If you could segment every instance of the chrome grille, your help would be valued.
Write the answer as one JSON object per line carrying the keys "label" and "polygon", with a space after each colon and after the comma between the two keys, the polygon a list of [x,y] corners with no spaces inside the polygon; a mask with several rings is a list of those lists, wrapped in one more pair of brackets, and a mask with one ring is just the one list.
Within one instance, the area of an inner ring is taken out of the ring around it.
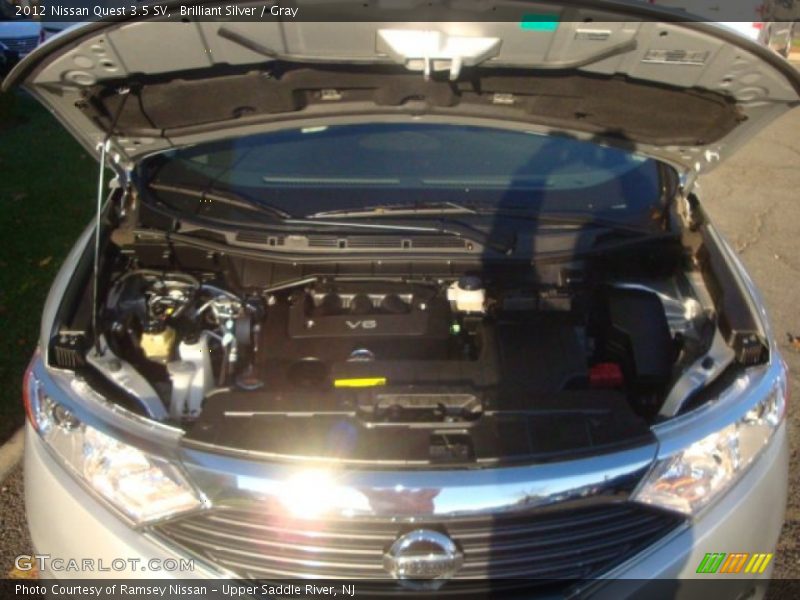
{"label": "chrome grille", "polygon": [[32,37],[16,38],[0,38],[0,43],[19,54],[20,58],[26,55],[30,52],[35,49],[38,44],[38,39],[37,35]]}
{"label": "chrome grille", "polygon": [[280,520],[255,511],[221,508],[160,524],[156,528],[158,534],[193,554],[245,578],[316,578],[358,580],[389,577],[383,568],[383,554],[400,535],[419,527],[438,529],[451,537],[464,552],[464,563],[454,579],[578,580],[593,577],[607,571],[662,537],[683,521],[680,517],[630,503],[615,503],[580,509],[561,510],[549,513],[399,524],[387,520],[329,521]]}

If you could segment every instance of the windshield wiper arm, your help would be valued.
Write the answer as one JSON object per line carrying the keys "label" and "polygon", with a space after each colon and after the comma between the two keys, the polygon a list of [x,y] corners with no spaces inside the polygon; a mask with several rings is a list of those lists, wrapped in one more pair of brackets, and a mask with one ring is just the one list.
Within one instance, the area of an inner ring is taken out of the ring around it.
{"label": "windshield wiper arm", "polygon": [[[435,226],[338,221],[338,217],[345,217],[345,212],[340,213],[328,220],[322,220],[316,217],[326,213],[319,213],[312,218],[297,219],[277,208],[232,192],[212,189],[195,188],[191,186],[150,183],[149,187],[154,190],[178,193],[198,198],[202,200],[207,199],[233,206],[264,212],[280,219],[281,224],[317,227],[329,227],[355,229],[367,229],[389,231],[403,231],[413,233],[431,233],[461,237],[506,254],[513,250],[513,244],[457,221],[438,219],[439,223]],[[386,216],[402,216],[394,213]],[[365,217],[374,215],[363,214]]]}
{"label": "windshield wiper arm", "polygon": [[473,208],[452,202],[421,202],[423,203],[375,206],[361,209],[343,209],[316,213],[306,217],[313,220],[324,219],[389,217],[422,216],[445,214],[467,214],[471,215],[486,214],[511,217],[535,221],[545,224],[563,225],[581,228],[589,226],[606,228],[636,234],[647,234],[658,233],[649,229],[623,222],[581,213],[537,212],[527,208],[504,207],[500,206],[483,208],[479,207]]}
{"label": "windshield wiper arm", "polygon": [[437,233],[467,238],[485,247],[507,255],[513,252],[516,240],[514,236],[487,233],[463,222],[444,217],[437,219],[438,225],[434,227],[402,224],[356,223],[344,223],[336,220],[347,218],[364,219],[386,217],[390,218],[407,217],[430,217],[437,215],[465,214],[470,215],[478,214],[476,210],[453,202],[419,202],[411,204],[398,204],[369,207],[362,209],[348,209],[320,212],[311,215],[305,219],[291,222],[306,224],[314,223],[321,224],[326,222],[320,219],[327,219],[330,225],[345,225],[352,227],[401,230]]}
{"label": "windshield wiper arm", "polygon": [[533,221],[548,225],[565,225],[580,229],[587,227],[597,227],[639,235],[657,235],[663,232],[636,225],[583,213],[561,213],[548,211],[539,213],[523,208],[518,209],[501,207],[496,209],[489,208],[485,211],[479,211],[483,214],[488,214],[511,217]]}
{"label": "windshield wiper arm", "polygon": [[196,188],[191,186],[155,183],[151,183],[147,185],[152,190],[175,193],[198,198],[201,202],[207,200],[235,207],[262,212],[283,220],[288,219],[291,215],[278,208],[230,191],[213,188]]}
{"label": "windshield wiper arm", "polygon": [[475,214],[476,210],[451,202],[420,202],[422,203],[385,205],[355,209],[345,209],[320,212],[309,215],[308,219],[326,218],[330,219],[347,218],[363,218],[387,216],[391,217],[439,214]]}

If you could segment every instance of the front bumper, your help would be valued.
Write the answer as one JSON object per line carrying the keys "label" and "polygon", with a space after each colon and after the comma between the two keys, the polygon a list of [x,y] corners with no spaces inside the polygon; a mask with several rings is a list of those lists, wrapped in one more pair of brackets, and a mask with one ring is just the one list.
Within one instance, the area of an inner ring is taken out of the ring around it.
{"label": "front bumper", "polygon": [[[696,570],[706,553],[729,552],[765,553],[774,552],[784,519],[788,480],[788,444],[785,423],[777,431],[771,444],[736,485],[717,502],[706,510],[689,526],[684,526],[606,575],[588,589],[602,597],[618,598],[641,594],[649,579],[715,578],[740,581],[732,598],[754,587],[751,575],[696,574]],[[25,469],[25,490],[28,521],[35,552],[62,559],[64,565],[72,558],[80,565],[84,559],[104,559],[105,570],[90,571],[46,568],[40,575],[44,578],[219,578],[224,575],[196,560],[191,568],[155,571],[148,568],[151,558],[164,563],[165,559],[183,558],[152,535],[132,529],[89,493],[55,461],[32,428],[28,425],[26,436]],[[693,597],[700,587],[675,587],[675,597]],[[766,572],[757,576],[766,581],[772,572],[771,565]],[[138,559],[137,568],[132,567],[131,559]],[[111,567],[114,558],[122,559]],[[764,591],[756,589],[756,597]]]}

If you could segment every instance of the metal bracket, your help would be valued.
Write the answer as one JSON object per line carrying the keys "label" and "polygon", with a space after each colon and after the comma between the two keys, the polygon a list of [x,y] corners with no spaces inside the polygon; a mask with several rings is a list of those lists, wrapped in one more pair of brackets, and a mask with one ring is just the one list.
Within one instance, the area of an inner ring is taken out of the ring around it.
{"label": "metal bracket", "polygon": [[162,421],[168,418],[167,412],[158,394],[145,377],[140,374],[131,364],[116,356],[108,347],[104,338],[100,336],[98,343],[99,348],[92,348],[86,355],[87,361],[103,375],[131,396],[138,400],[151,418],[158,421]]}
{"label": "metal bracket", "polygon": [[718,377],[735,358],[735,353],[726,343],[718,329],[714,335],[711,346],[706,354],[690,365],[673,386],[659,412],[660,416],[667,418],[675,416],[687,400]]}

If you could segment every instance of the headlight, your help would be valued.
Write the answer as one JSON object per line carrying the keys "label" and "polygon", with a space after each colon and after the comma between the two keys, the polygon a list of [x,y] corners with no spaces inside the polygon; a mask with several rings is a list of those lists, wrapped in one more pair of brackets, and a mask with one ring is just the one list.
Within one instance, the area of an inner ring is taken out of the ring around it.
{"label": "headlight", "polygon": [[785,416],[786,396],[786,379],[782,376],[768,394],[737,421],[703,438],[673,455],[658,461],[634,497],[638,501],[693,515],[731,486],[741,475],[766,446]]}
{"label": "headlight", "polygon": [[107,435],[97,429],[79,421],[69,410],[45,394],[35,376],[30,372],[25,376],[26,407],[30,421],[43,440],[68,469],[91,489],[138,524],[198,508],[202,505],[201,499],[176,466]]}

